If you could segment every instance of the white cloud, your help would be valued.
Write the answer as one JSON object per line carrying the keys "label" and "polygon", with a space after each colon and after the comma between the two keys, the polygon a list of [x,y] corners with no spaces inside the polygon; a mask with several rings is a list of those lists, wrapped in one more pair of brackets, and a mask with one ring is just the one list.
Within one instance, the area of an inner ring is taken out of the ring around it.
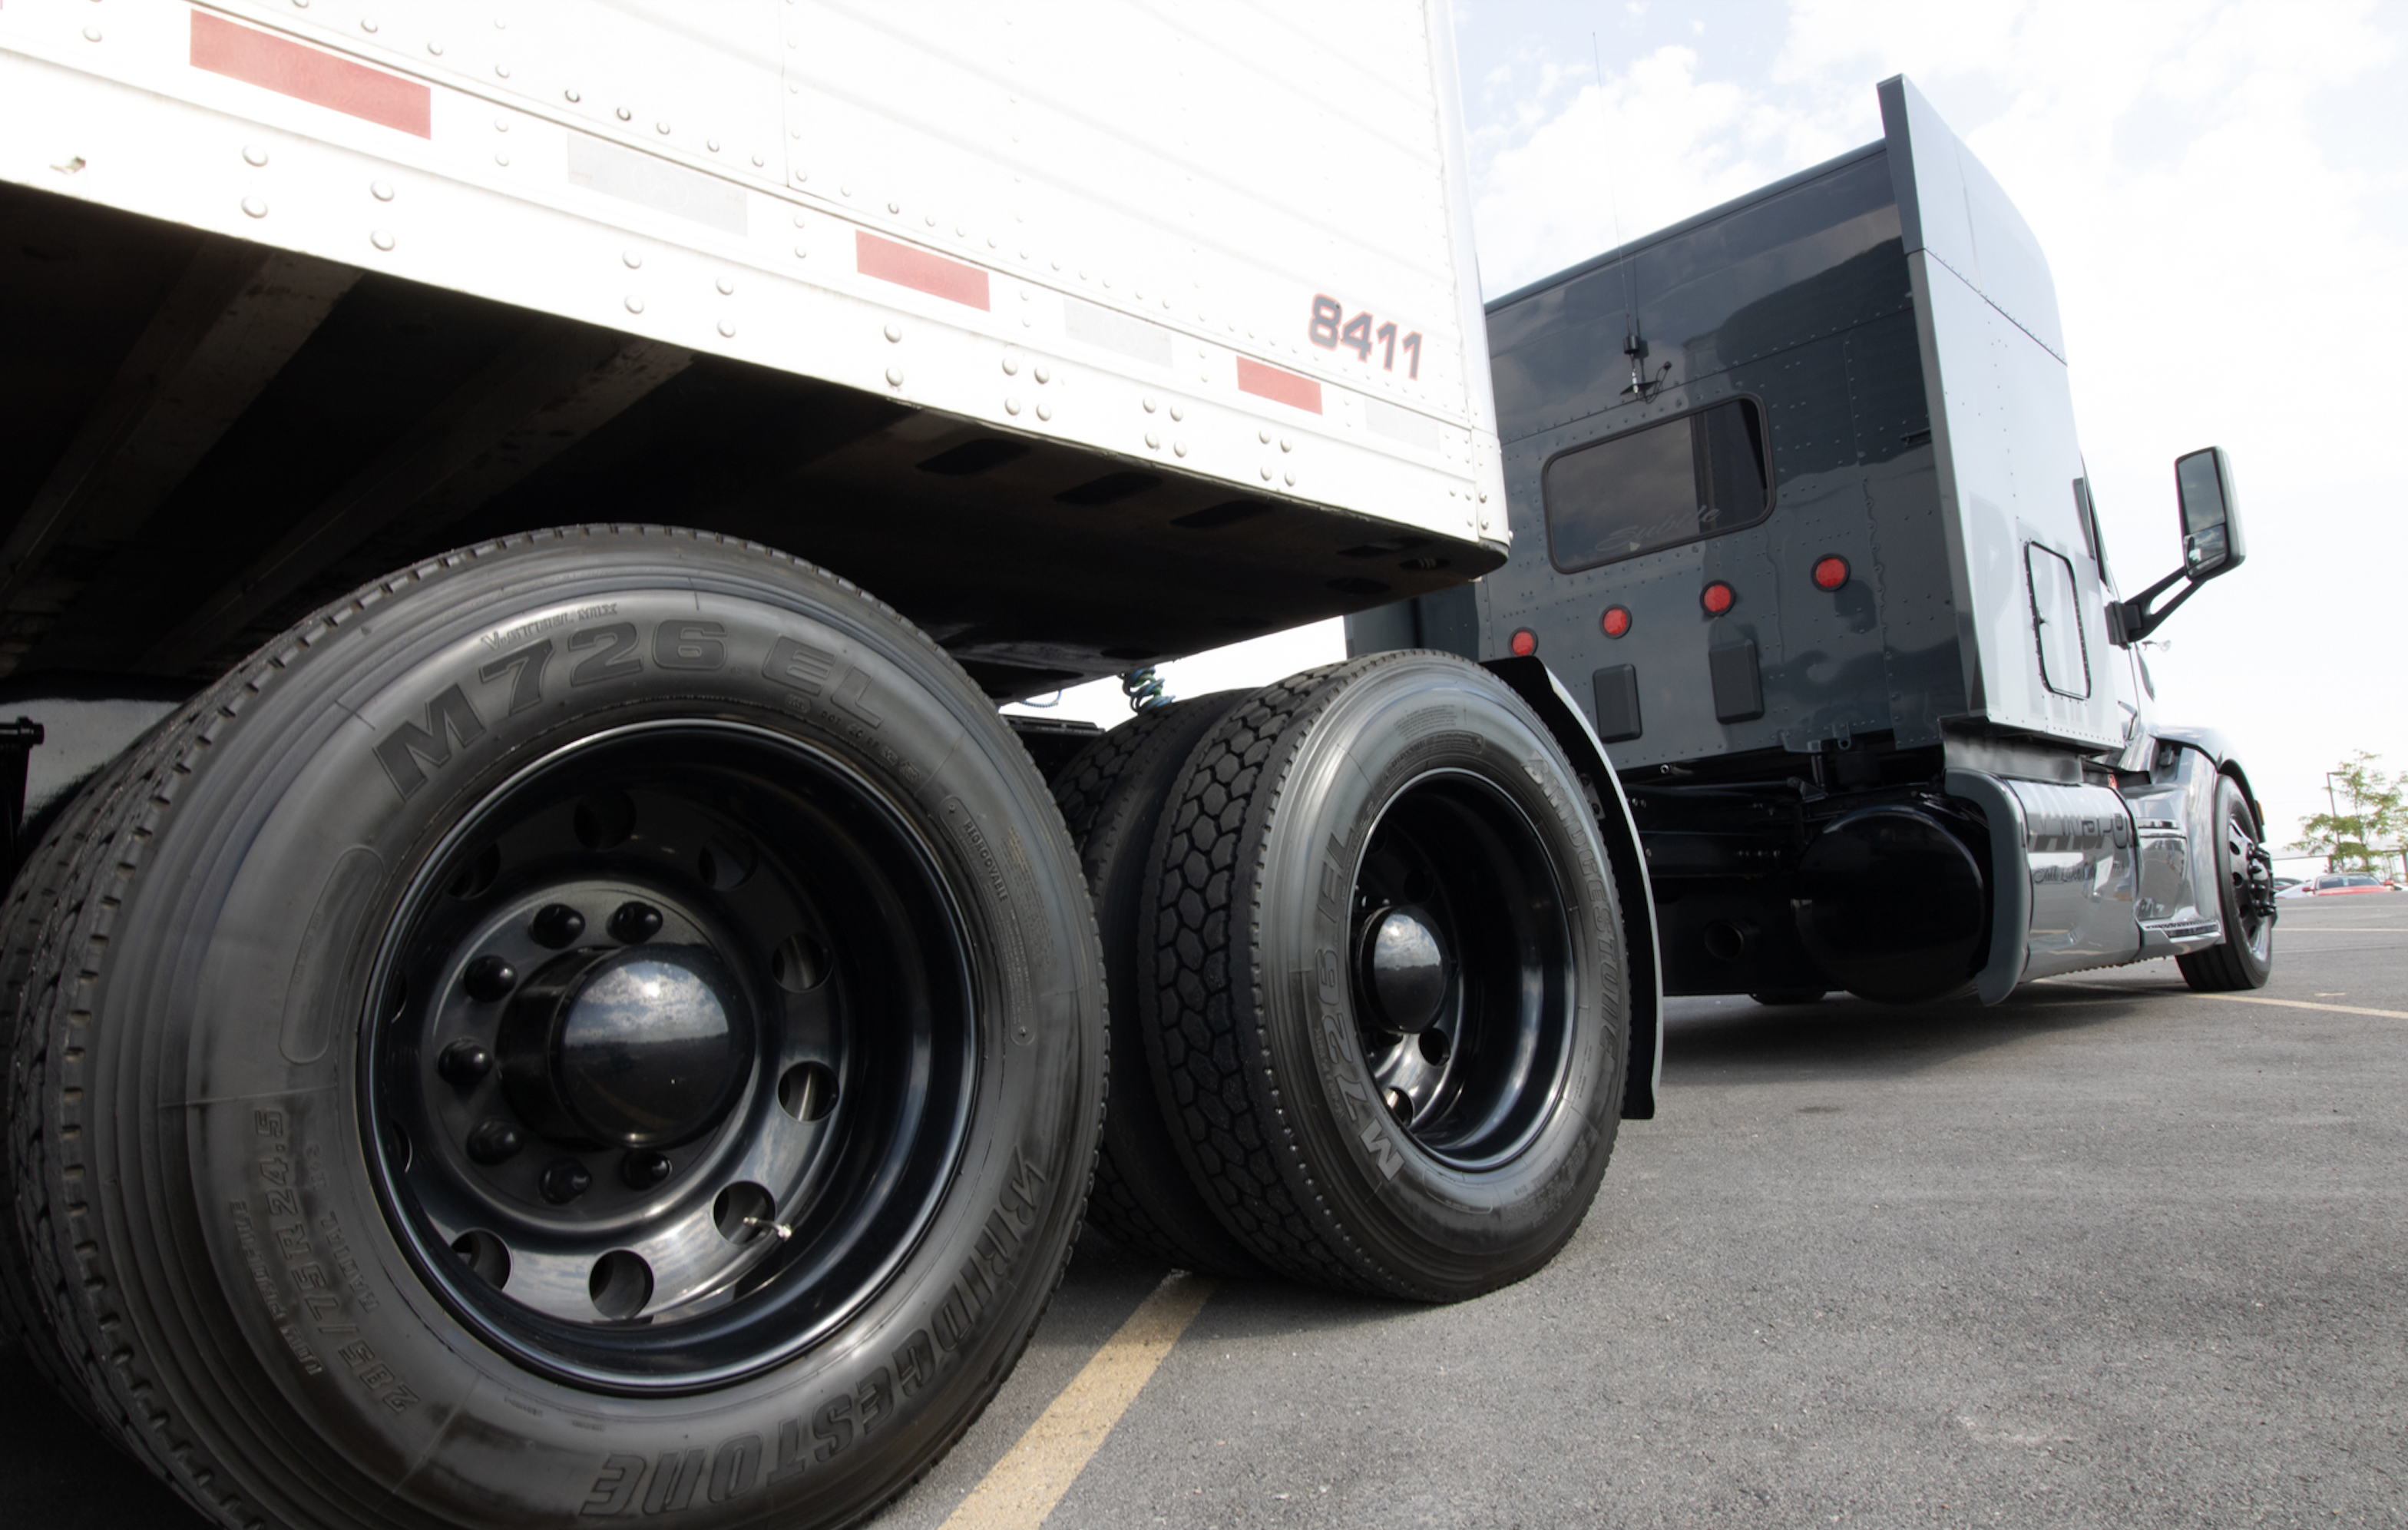
{"label": "white cloud", "polygon": [[[1562,105],[1544,116],[1518,103],[1512,122],[1477,129],[1472,137],[1477,165],[1475,213],[1484,285],[1492,296],[1516,288],[1584,258],[1627,238],[1745,192],[1795,167],[1800,141],[1826,138],[1778,108],[1769,109],[1736,83],[1698,80],[1698,54],[1686,46],[1666,46],[1630,63],[1624,72],[1574,84],[1574,77],[1542,65],[1529,103],[1570,93]],[[1846,147],[1832,138],[1828,152]]]}
{"label": "white cloud", "polygon": [[1591,67],[1586,22],[1568,11],[1558,49],[1532,45],[1471,92],[1477,226],[1487,289],[1500,294],[1613,244],[1612,203],[1627,239],[1880,136],[1874,81],[1906,72],[2008,189],[2048,252],[2058,287],[2079,419],[2114,556],[2128,591],[2173,567],[2172,457],[2214,440],[2231,451],[2253,552],[2248,566],[2202,592],[2163,630],[2174,651],[2156,659],[2164,717],[2221,727],[2236,737],[2281,836],[2321,802],[2321,771],[2361,745],[2408,765],[2408,707],[2399,703],[2396,656],[2408,644],[2408,607],[2394,593],[2408,564],[2408,516],[2389,462],[2401,400],[2391,359],[2408,347],[2403,171],[2390,152],[2408,139],[2408,94],[2387,88],[2403,52],[2402,12],[2364,4],[1947,4],[1885,0],[1793,0],[1778,45],[1719,75],[1695,48],[1653,42]]}

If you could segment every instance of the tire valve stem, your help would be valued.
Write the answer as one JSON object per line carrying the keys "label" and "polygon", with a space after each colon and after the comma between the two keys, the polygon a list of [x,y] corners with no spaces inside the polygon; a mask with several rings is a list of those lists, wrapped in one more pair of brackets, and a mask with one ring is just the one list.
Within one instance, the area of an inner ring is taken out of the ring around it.
{"label": "tire valve stem", "polygon": [[774,1234],[781,1242],[792,1237],[792,1227],[770,1219],[756,1217],[742,1218],[742,1226],[765,1229]]}

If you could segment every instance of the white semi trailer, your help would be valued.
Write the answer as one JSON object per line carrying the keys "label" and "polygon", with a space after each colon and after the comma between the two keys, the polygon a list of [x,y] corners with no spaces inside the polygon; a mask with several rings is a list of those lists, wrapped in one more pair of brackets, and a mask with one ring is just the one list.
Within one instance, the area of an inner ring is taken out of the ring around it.
{"label": "white semi trailer", "polygon": [[998,704],[1271,628],[1436,592],[1501,565],[1508,533],[1444,7],[1401,3],[1261,8],[1082,5],[7,0],[0,7],[0,710],[22,779],[0,945],[9,1051],[0,1310],[66,1397],[213,1520],[232,1525],[535,1526],[643,1513],[700,1524],[850,1523],[893,1496],[958,1436],[1009,1373],[1054,1287],[1089,1197],[1113,1235],[1184,1263],[1442,1301],[1519,1277],[1561,1247],[1591,1200],[1622,1117],[1652,1111],[1657,1032],[1651,902],[1630,819],[1590,728],[1535,661],[1382,653],[1245,693],[1157,707],[1102,740],[1004,720]]}

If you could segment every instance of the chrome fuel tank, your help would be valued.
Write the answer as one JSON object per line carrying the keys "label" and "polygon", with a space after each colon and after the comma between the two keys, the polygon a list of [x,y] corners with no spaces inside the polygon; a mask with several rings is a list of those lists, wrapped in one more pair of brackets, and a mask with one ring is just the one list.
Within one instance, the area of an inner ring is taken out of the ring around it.
{"label": "chrome fuel tank", "polygon": [[2127,962],[2138,953],[2141,939],[2135,915],[2139,856],[2133,820],[2123,798],[2112,788],[2014,780],[2003,783],[2022,806],[2024,850],[2031,898],[2024,979]]}

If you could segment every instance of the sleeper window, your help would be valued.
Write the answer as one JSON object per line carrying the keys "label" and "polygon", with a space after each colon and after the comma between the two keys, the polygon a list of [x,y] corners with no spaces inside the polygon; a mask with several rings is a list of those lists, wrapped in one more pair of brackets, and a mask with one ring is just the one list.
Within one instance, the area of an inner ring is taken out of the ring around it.
{"label": "sleeper window", "polygon": [[1760,522],[1771,507],[1759,407],[1751,399],[1736,399],[1563,454],[1547,465],[1542,488],[1552,561],[1563,571],[1580,570]]}

